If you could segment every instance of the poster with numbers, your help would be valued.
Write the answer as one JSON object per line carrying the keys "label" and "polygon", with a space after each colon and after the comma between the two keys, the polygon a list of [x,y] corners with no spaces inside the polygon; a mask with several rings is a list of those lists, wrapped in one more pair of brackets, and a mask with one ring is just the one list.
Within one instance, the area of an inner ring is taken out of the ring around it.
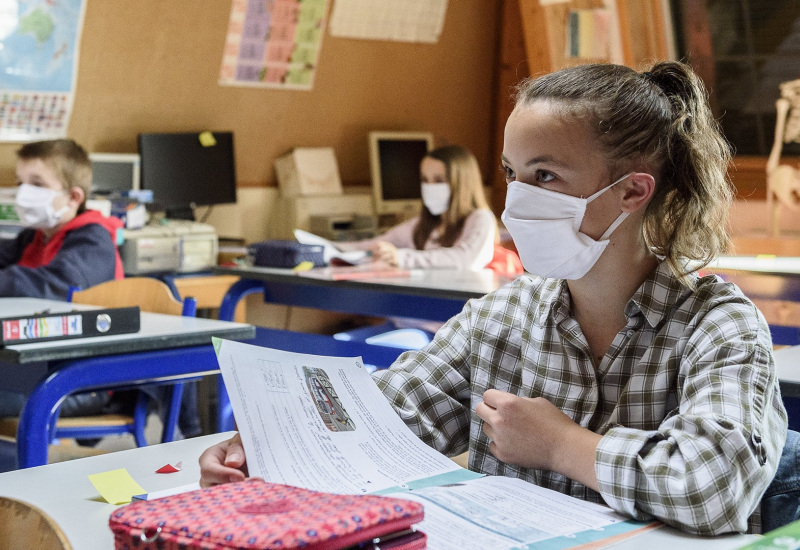
{"label": "poster with numbers", "polygon": [[85,8],[85,0],[29,0],[23,1],[0,2],[0,141],[25,141],[65,137],[74,97],[81,30]]}
{"label": "poster with numbers", "polygon": [[308,90],[312,88],[324,31],[329,0],[233,0],[224,50],[219,83],[225,85]]}

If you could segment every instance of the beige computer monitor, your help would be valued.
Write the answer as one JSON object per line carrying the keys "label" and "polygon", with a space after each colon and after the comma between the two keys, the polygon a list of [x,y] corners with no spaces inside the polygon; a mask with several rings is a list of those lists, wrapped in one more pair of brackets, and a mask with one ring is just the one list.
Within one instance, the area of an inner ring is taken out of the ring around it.
{"label": "beige computer monitor", "polygon": [[373,190],[375,211],[378,216],[393,215],[399,220],[406,219],[419,213],[421,207],[419,166],[422,159],[434,146],[433,134],[429,132],[391,131],[374,131],[369,133],[369,144],[372,190]]}

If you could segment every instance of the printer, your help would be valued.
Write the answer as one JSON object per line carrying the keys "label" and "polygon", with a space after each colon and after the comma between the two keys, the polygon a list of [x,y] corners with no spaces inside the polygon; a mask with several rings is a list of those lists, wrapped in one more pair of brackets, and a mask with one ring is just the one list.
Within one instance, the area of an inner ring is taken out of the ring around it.
{"label": "printer", "polygon": [[213,226],[201,223],[179,220],[171,220],[166,223],[145,226],[136,230],[123,229],[124,243],[119,247],[125,275],[136,275],[161,272],[194,272],[206,270],[217,264],[218,246],[218,237]]}

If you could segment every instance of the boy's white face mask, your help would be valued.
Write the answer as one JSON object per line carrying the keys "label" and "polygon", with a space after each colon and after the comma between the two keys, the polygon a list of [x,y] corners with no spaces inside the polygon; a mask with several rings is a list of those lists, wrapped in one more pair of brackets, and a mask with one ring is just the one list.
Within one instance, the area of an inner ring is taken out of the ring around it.
{"label": "boy's white face mask", "polygon": [[38,229],[50,229],[58,225],[62,216],[66,213],[69,208],[66,204],[56,212],[53,206],[53,202],[55,198],[65,193],[65,191],[58,191],[25,183],[18,185],[15,201],[15,209],[18,217],[25,226]]}
{"label": "boy's white face mask", "polygon": [[433,216],[437,216],[442,214],[448,210],[450,204],[451,192],[449,183],[445,182],[438,182],[434,183],[421,183],[421,196],[423,203]]}
{"label": "boy's white face mask", "polygon": [[604,192],[631,175],[629,173],[587,198],[576,197],[515,181],[508,184],[506,207],[500,218],[510,233],[526,271],[543,277],[573,280],[581,278],[593,267],[608,244],[610,235],[624,220],[628,214],[623,211],[597,241],[579,231],[586,209],[586,205]]}

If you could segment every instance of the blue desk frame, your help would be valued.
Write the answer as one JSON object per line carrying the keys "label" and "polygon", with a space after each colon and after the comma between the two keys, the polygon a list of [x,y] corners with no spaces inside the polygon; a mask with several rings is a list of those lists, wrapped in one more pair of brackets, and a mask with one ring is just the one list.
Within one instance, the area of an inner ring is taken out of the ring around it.
{"label": "blue desk frame", "polygon": [[[227,291],[219,310],[219,320],[232,320],[238,302],[251,293],[262,292],[266,303],[305,307],[343,313],[389,317],[406,317],[444,322],[461,311],[467,300],[485,295],[507,281],[494,276],[481,284],[475,283],[470,273],[440,271],[439,275],[452,278],[452,284],[446,289],[440,285],[434,288],[412,278],[391,283],[382,279],[334,281],[301,276],[288,270],[261,268],[213,268],[213,274],[236,274],[242,278]],[[388,367],[402,350],[388,350],[382,346],[338,341],[330,337],[285,331],[257,329],[257,344],[284,350],[335,355],[361,355],[367,363]],[[232,410],[221,377],[218,377],[217,431],[228,431],[234,429]]]}
{"label": "blue desk frame", "polygon": [[54,371],[38,384],[29,396],[21,415],[17,434],[19,467],[24,468],[47,464],[49,444],[59,405],[69,394],[100,389],[143,386],[149,383],[179,381],[219,372],[215,353],[211,344],[163,350],[48,362],[48,367]]}

